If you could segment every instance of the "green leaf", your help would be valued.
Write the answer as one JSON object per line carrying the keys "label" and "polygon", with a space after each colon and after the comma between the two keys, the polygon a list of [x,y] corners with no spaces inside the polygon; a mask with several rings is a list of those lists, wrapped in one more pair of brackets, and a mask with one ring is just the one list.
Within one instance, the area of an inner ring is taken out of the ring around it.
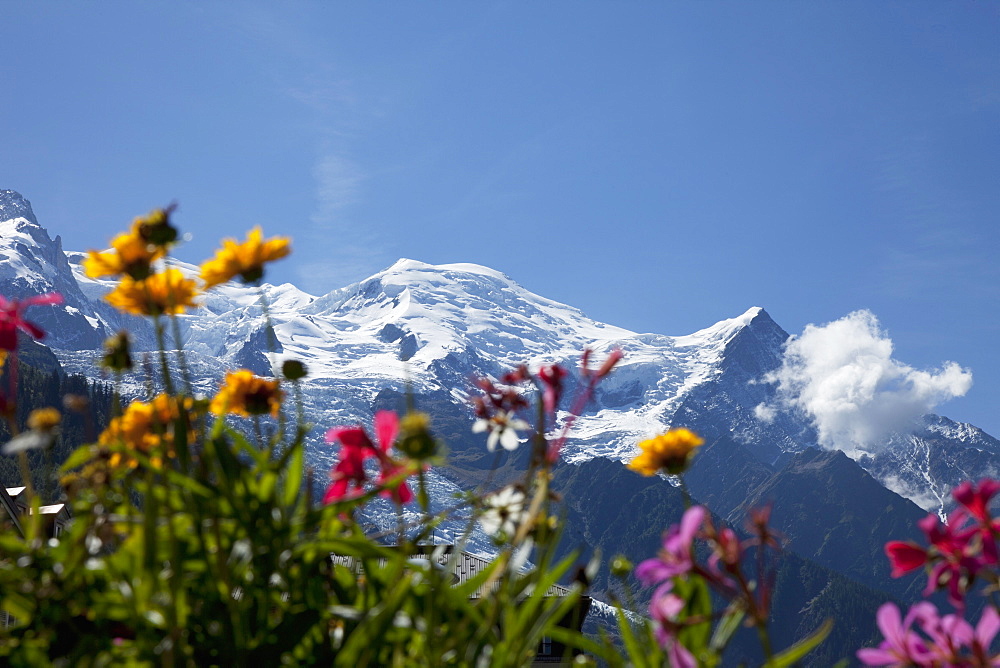
{"label": "green leaf", "polygon": [[708,649],[712,634],[712,606],[711,597],[707,583],[703,578],[695,576],[679,577],[674,579],[674,593],[685,600],[685,605],[681,616],[686,619],[700,618],[704,621],[684,626],[678,635],[679,641],[689,650],[698,657]]}
{"label": "green leaf", "polygon": [[815,632],[799,641],[787,649],[775,656],[766,665],[767,668],[784,668],[793,665],[805,656],[822,642],[829,634],[833,626],[833,619],[827,619]]}
{"label": "green leaf", "polygon": [[257,494],[258,499],[262,501],[267,501],[271,496],[276,486],[278,477],[276,473],[272,471],[268,471],[263,474],[260,479]]}
{"label": "green leaf", "polygon": [[283,467],[286,471],[282,500],[283,505],[288,507],[293,505],[300,491],[303,476],[304,464],[304,446],[301,442],[296,442],[289,448],[289,452],[284,455],[288,457],[287,465]]}
{"label": "green leaf", "polygon": [[79,467],[88,462],[93,458],[97,451],[96,447],[92,445],[82,445],[69,455],[60,468],[60,473],[65,473]]}
{"label": "green leaf", "polygon": [[738,607],[730,607],[718,623],[710,643],[710,649],[717,654],[721,654],[728,644],[732,636],[739,627],[745,616],[745,610]]}
{"label": "green leaf", "polygon": [[619,654],[609,640],[605,639],[603,643],[599,643],[585,636],[581,633],[561,626],[553,626],[546,632],[554,641],[601,658],[610,665],[616,667],[625,665],[620,654]]}
{"label": "green leaf", "polygon": [[640,645],[633,631],[631,623],[626,616],[620,607],[616,607],[616,613],[618,620],[619,629],[628,657],[634,665],[640,667],[648,665],[646,660],[647,654]]}

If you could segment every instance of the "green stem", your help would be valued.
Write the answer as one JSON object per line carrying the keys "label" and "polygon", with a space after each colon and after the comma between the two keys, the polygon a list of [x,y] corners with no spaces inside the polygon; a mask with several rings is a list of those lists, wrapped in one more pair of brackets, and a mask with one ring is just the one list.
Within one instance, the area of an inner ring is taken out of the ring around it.
{"label": "green stem", "polygon": [[115,370],[114,375],[114,380],[111,413],[111,418],[118,417],[122,414],[121,398],[122,378],[122,374],[120,370]]}
{"label": "green stem", "polygon": [[178,321],[176,315],[170,314],[170,320],[172,329],[172,333],[179,363],[181,367],[182,375],[185,385],[186,394],[190,396],[193,392],[193,386],[189,367],[187,363]]}
{"label": "green stem", "polygon": [[297,430],[296,440],[300,440],[306,431],[303,398],[300,380],[294,380],[292,383],[296,408]]}
{"label": "green stem", "polygon": [[773,658],[773,652],[768,632],[767,631],[766,620],[757,619],[755,623],[759,640],[760,640],[765,659],[765,666],[770,665]]}
{"label": "green stem", "polygon": [[25,488],[25,498],[29,506],[35,492],[32,482],[32,478],[27,453],[26,451],[22,450],[18,452],[18,457],[21,473]]}
{"label": "green stem", "polygon": [[[267,335],[267,341],[268,351],[273,354],[277,354],[279,343],[274,328],[265,291],[264,291],[258,280],[257,284],[258,294],[258,299],[264,318]],[[285,414],[283,410],[278,412],[278,428],[277,432],[274,436],[273,445],[284,440],[286,428]],[[276,373],[275,375],[278,380],[280,389],[280,378]]]}
{"label": "green stem", "polygon": [[159,315],[153,317],[154,328],[159,352],[159,357],[164,386],[168,394],[174,395],[174,389],[166,355],[164,329]]}
{"label": "green stem", "polygon": [[430,512],[429,495],[427,491],[424,467],[421,464],[418,474],[418,485],[419,489],[418,498],[425,521],[429,520],[430,516]]}
{"label": "green stem", "polygon": [[259,449],[263,450],[265,446],[262,429],[260,415],[254,415],[253,420],[255,435]]}
{"label": "green stem", "polygon": [[685,480],[683,474],[679,474],[678,477],[684,501],[685,506],[685,510],[690,509],[692,505],[692,498],[691,496]]}
{"label": "green stem", "polygon": [[267,330],[268,338],[268,347],[270,352],[276,353],[279,344],[274,329],[269,309],[269,304],[262,286],[258,283],[257,287],[258,291],[259,301],[265,321],[265,326]]}

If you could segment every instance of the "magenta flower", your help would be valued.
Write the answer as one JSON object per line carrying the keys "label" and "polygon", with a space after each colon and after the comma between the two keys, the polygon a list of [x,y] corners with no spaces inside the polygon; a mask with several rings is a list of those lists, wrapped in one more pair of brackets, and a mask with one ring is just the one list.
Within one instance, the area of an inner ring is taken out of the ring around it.
{"label": "magenta flower", "polygon": [[567,375],[567,371],[559,365],[554,364],[541,367],[538,372],[538,377],[543,386],[543,403],[546,413],[550,414],[554,413],[559,403],[563,389],[563,378]]}
{"label": "magenta flower", "polygon": [[323,498],[323,503],[328,504],[332,502],[354,498],[362,489],[367,478],[364,469],[364,462],[368,455],[364,449],[343,444],[340,451],[340,460],[331,472],[332,481]]}
{"label": "magenta flower", "polygon": [[982,561],[984,565],[997,565],[1000,561],[995,537],[1000,529],[1000,524],[992,518],[989,509],[990,499],[1000,491],[1000,482],[991,479],[983,478],[976,487],[968,481],[963,482],[954,489],[952,493],[956,501],[961,504],[978,523],[978,533],[981,539]]}
{"label": "magenta flower", "polygon": [[1000,654],[990,654],[990,648],[1000,628],[1000,616],[992,606],[986,606],[975,628],[962,617],[956,614],[949,614],[939,618],[934,614],[929,614],[920,620],[921,627],[931,640],[929,650],[935,661],[934,666],[1000,666]]}
{"label": "magenta flower", "polygon": [[905,618],[901,620],[899,608],[893,603],[882,604],[877,613],[876,620],[879,628],[885,638],[878,648],[864,648],[857,651],[856,655],[861,662],[870,666],[895,666],[930,665],[933,656],[925,641],[911,626],[919,618],[926,622],[930,623],[937,619],[937,611],[931,603],[921,602],[911,607]]}
{"label": "magenta flower", "polygon": [[[727,573],[734,573],[738,571],[744,551],[744,547],[732,529],[725,527],[717,532],[714,541],[710,541],[713,545],[713,552],[708,561],[708,571],[706,575],[710,583],[725,594],[732,596],[737,592],[737,583]],[[766,588],[762,586],[759,590],[763,593]]]}
{"label": "magenta flower", "polygon": [[589,370],[589,363],[592,352],[589,348],[584,350],[581,361],[581,370],[583,377],[588,378],[592,377],[597,380],[601,379],[609,373],[625,355],[620,348],[615,348],[610,351],[607,357],[600,367],[595,371]]}
{"label": "magenta flower", "polygon": [[[990,654],[990,648],[1000,628],[1000,614],[991,606],[987,606],[975,628],[959,614],[949,614],[942,617],[931,603],[924,601],[912,606],[905,619],[901,620],[898,608],[892,603],[884,604],[877,613],[877,623],[885,638],[878,648],[865,648],[858,651],[857,656],[865,665],[876,666],[995,666],[1000,665],[1000,654]],[[913,627],[915,623],[925,636],[920,635]]]}
{"label": "magenta flower", "polygon": [[14,351],[17,347],[17,330],[20,329],[36,339],[43,339],[46,333],[35,324],[23,318],[23,312],[27,307],[35,305],[45,305],[60,304],[64,301],[59,293],[49,293],[20,300],[14,299],[10,300],[0,295],[0,350]]}
{"label": "magenta flower", "polygon": [[352,498],[360,493],[367,478],[364,468],[365,461],[374,454],[374,449],[368,436],[362,428],[353,428],[337,427],[329,430],[326,435],[327,442],[339,441],[341,445],[338,462],[331,472],[332,483],[328,488],[323,499],[324,504]]}
{"label": "magenta flower", "polygon": [[655,632],[657,640],[667,651],[670,666],[677,668],[697,668],[697,660],[685,646],[678,641],[677,634],[683,625],[678,621],[685,603],[682,599],[674,594],[667,592],[654,597],[650,604],[650,613],[657,625]]}
{"label": "magenta flower", "polygon": [[964,609],[964,595],[977,573],[984,563],[972,544],[972,539],[977,533],[976,529],[962,528],[966,523],[968,516],[961,508],[952,513],[947,524],[941,522],[937,515],[931,514],[918,522],[918,526],[924,531],[932,548],[932,564],[924,596],[929,596],[936,588],[947,588],[949,602],[958,610]]}
{"label": "magenta flower", "polygon": [[635,571],[636,576],[647,586],[664,582],[675,576],[689,572],[693,568],[692,551],[692,543],[704,521],[707,512],[703,506],[697,505],[686,510],[679,525],[672,525],[664,536],[662,549],[657,557],[643,561]]}
{"label": "magenta flower", "polygon": [[952,490],[953,498],[967,509],[970,515],[982,524],[989,525],[991,521],[989,510],[990,499],[1000,491],[1000,481],[983,478],[975,488],[969,480],[963,482]]}
{"label": "magenta flower", "polygon": [[[324,503],[352,498],[360,492],[368,478],[363,465],[370,458],[378,459],[381,471],[378,484],[385,485],[405,468],[390,457],[389,452],[399,432],[399,418],[393,411],[380,411],[375,414],[373,423],[377,444],[372,441],[363,427],[333,427],[326,433],[327,443],[340,442],[341,446],[339,461],[331,473],[332,482],[324,496]],[[380,495],[393,498],[397,503],[407,503],[414,497],[406,482],[402,481],[396,487],[383,489]]]}
{"label": "magenta flower", "polygon": [[975,629],[970,644],[973,655],[984,665],[1000,666],[1000,653],[990,655],[990,649],[997,634],[1000,630],[1000,615],[994,607],[986,606]]}
{"label": "magenta flower", "polygon": [[929,559],[927,550],[910,541],[890,541],[885,544],[884,549],[892,567],[891,576],[896,578],[925,565]]}

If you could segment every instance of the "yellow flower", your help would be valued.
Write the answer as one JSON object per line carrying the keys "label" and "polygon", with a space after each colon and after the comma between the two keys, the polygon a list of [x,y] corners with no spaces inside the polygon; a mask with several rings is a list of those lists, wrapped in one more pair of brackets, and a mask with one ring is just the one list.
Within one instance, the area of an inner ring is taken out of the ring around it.
{"label": "yellow flower", "polygon": [[259,415],[267,413],[277,417],[284,394],[279,388],[277,379],[267,379],[254,375],[250,370],[242,369],[227,374],[221,388],[210,404],[210,411],[217,415],[233,414],[242,416]]}
{"label": "yellow flower", "polygon": [[7,352],[6,350],[0,349],[0,369],[2,369],[6,360],[7,356]]}
{"label": "yellow flower", "polygon": [[47,407],[33,410],[29,415],[27,422],[28,428],[35,431],[49,432],[56,428],[61,422],[61,415],[59,411],[52,407]]}
{"label": "yellow flower", "polygon": [[183,313],[185,308],[198,306],[193,300],[198,293],[197,284],[192,280],[186,279],[179,270],[171,268],[162,272],[151,275],[144,280],[135,281],[126,275],[113,291],[105,296],[105,300],[120,310],[132,314],[153,316],[163,314],[173,315]]}
{"label": "yellow flower", "polygon": [[705,441],[686,428],[674,429],[638,444],[641,452],[628,464],[628,468],[645,476],[651,476],[662,470],[670,474],[678,474],[684,472],[695,449]]}
{"label": "yellow flower", "polygon": [[118,235],[110,242],[113,250],[105,252],[92,250],[88,251],[88,257],[83,260],[83,266],[86,276],[94,278],[123,275],[136,280],[141,280],[149,276],[152,271],[151,266],[153,261],[163,256],[163,248],[152,246],[140,232],[138,218],[130,232]]}
{"label": "yellow flower", "polygon": [[202,264],[201,276],[205,283],[205,290],[240,276],[244,283],[252,283],[263,277],[263,263],[281,259],[290,253],[289,238],[279,237],[263,240],[261,227],[257,226],[250,231],[246,241],[241,244],[234,239],[223,239],[223,248],[218,250],[213,258]]}
{"label": "yellow flower", "polygon": [[[165,445],[167,450],[166,454],[172,455],[171,446],[174,440],[174,431],[180,423],[187,430],[189,421],[189,412],[194,404],[191,398],[180,398],[161,393],[150,402],[133,401],[125,410],[121,416],[113,418],[98,440],[100,445],[119,450],[111,455],[111,467],[116,468],[123,465],[133,468],[139,464],[127,451],[137,450],[147,454]],[[155,461],[162,461],[158,456]],[[123,445],[125,451],[120,451]]]}

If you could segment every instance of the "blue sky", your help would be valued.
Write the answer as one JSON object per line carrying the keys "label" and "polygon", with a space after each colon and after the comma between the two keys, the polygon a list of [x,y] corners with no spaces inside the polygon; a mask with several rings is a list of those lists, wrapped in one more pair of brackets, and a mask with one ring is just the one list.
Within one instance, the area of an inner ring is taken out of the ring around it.
{"label": "blue sky", "polygon": [[0,187],[16,189],[32,201],[39,220],[71,250],[102,246],[134,216],[176,200],[178,223],[193,236],[178,254],[190,261],[205,259],[223,236],[242,236],[251,225],[294,237],[295,256],[274,267],[272,282],[292,281],[316,295],[360,279],[405,256],[432,263],[474,262],[500,269],[534,292],[580,307],[591,317],[638,331],[684,334],[761,305],[791,334],[869,308],[892,338],[898,360],[924,370],[952,360],[974,372],[973,390],[939,410],[1000,435],[1000,356],[1000,267],[1000,4],[984,2],[690,2],[550,2],[540,3],[103,2],[99,3],[0,3],[5,25],[0,70]]}

